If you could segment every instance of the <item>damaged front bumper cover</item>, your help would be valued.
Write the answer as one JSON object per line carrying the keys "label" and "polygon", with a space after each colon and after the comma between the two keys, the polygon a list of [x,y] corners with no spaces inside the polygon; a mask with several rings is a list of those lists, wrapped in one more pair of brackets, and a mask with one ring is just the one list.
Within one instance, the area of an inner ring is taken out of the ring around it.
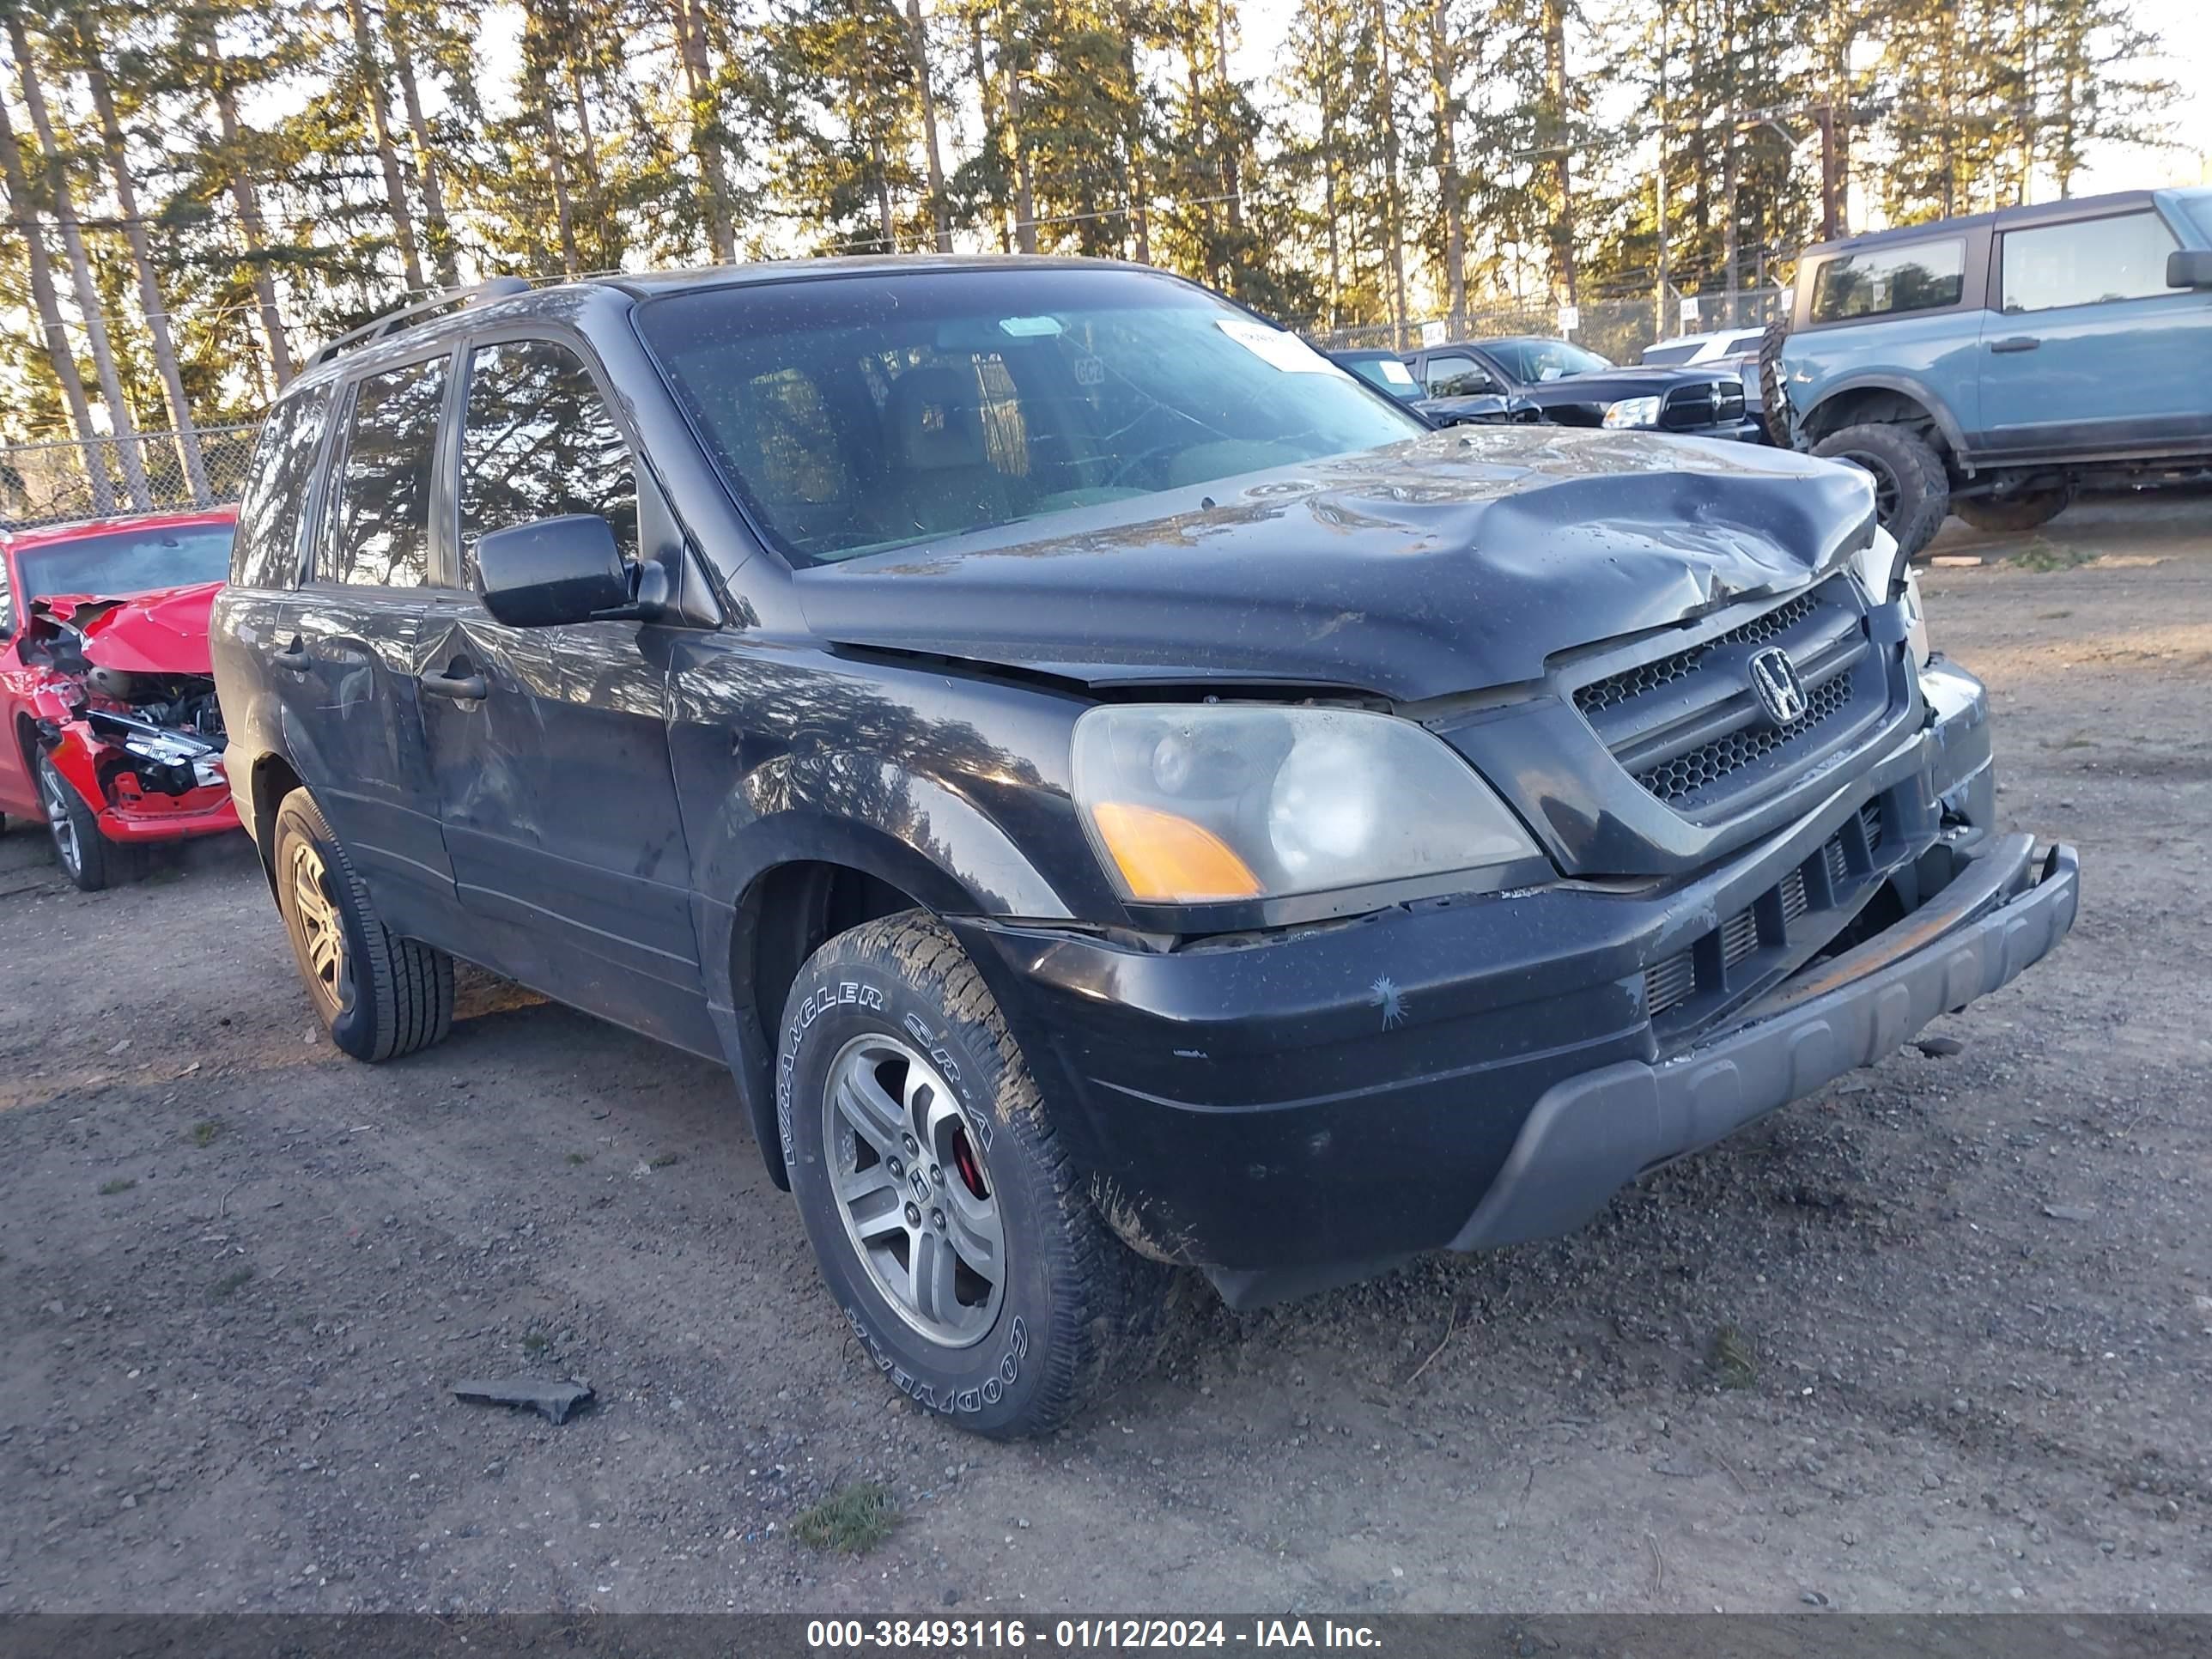
{"label": "damaged front bumper cover", "polygon": [[197,733],[173,730],[133,714],[93,706],[69,719],[41,722],[40,738],[61,778],[93,809],[102,836],[117,842],[147,842],[221,833],[240,825],[218,744]]}
{"label": "damaged front bumper cover", "polygon": [[[1939,665],[1923,678],[1930,720],[1800,823],[1680,887],[1624,891],[1565,882],[1533,893],[1413,904],[1354,920],[1159,952],[1047,927],[952,920],[1014,1026],[1103,1213],[1127,1243],[1157,1259],[1202,1267],[1232,1307],[1253,1306],[1366,1276],[1425,1249],[1480,1248],[1566,1232],[1594,1217],[1622,1185],[1864,1065],[2015,975],[2057,945],[2075,918],[2079,860],[2068,846],[2033,857],[2029,836],[1990,834],[1994,797],[1983,693],[1972,678]],[[1682,955],[1718,950],[1723,921],[1756,917],[1758,947],[1730,957],[1709,990],[1654,1018],[1647,972]]]}

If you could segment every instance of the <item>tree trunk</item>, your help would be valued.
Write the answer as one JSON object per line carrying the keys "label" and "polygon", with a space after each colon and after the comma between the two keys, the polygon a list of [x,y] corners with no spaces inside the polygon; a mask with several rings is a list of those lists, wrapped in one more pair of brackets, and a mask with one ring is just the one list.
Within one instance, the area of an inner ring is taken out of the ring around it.
{"label": "tree trunk", "polygon": [[360,77],[396,244],[402,258],[405,281],[410,294],[419,296],[427,292],[391,122],[382,65],[375,53],[368,20],[368,0],[349,0],[348,8],[356,52],[356,71]]}
{"label": "tree trunk", "polygon": [[696,0],[675,0],[673,16],[679,53],[684,73],[688,117],[695,161],[699,170],[701,193],[714,256],[720,264],[735,264],[737,257],[727,182],[723,171],[711,82],[712,76],[702,17],[696,8]]}
{"label": "tree trunk", "polygon": [[873,177],[872,181],[878,211],[879,238],[884,253],[896,253],[897,250],[893,205],[889,185],[887,154],[881,139],[870,139]]}
{"label": "tree trunk", "polygon": [[930,209],[938,252],[950,252],[953,251],[933,90],[932,87],[927,35],[919,0],[906,0],[905,13],[911,38],[916,86],[923,123]]}
{"label": "tree trunk", "polygon": [[1002,36],[1006,124],[1014,154],[1016,180],[1016,239],[1018,250],[1026,255],[1038,252],[1031,161],[1023,115],[1021,69],[1011,49],[1011,41]]}
{"label": "tree trunk", "polygon": [[1565,26],[1565,0],[1545,0],[1543,16],[1547,96],[1551,130],[1545,142],[1554,150],[1552,159],[1556,214],[1552,237],[1554,276],[1567,305],[1577,304],[1577,275],[1575,243],[1576,235],[1566,70]]}
{"label": "tree trunk", "polygon": [[1451,36],[1449,0],[1430,0],[1431,93],[1437,135],[1436,167],[1444,218],[1444,270],[1448,312],[1455,337],[1464,332],[1465,310],[1464,252],[1465,238],[1462,185],[1456,151],[1454,88],[1458,67],[1456,49]]}
{"label": "tree trunk", "polygon": [[1659,16],[1660,31],[1657,63],[1656,145],[1657,159],[1655,173],[1655,337],[1663,339],[1670,336],[1667,307],[1669,296],[1668,167],[1668,119],[1670,61],[1668,15],[1663,0]]}
{"label": "tree trunk", "polygon": [[1395,117],[1395,87],[1389,57],[1387,0],[1376,0],[1375,15],[1379,63],[1376,90],[1380,97],[1384,142],[1386,232],[1388,238],[1388,264],[1391,283],[1392,349],[1404,349],[1407,313],[1403,246],[1403,208],[1400,172],[1399,136]]}
{"label": "tree trunk", "polygon": [[295,373],[281,314],[274,280],[267,258],[267,236],[257,194],[247,170],[240,164],[241,139],[234,95],[228,82],[228,65],[210,33],[204,41],[205,61],[212,79],[231,193],[240,220],[275,387],[280,392]]}
{"label": "tree trunk", "polygon": [[20,225],[27,255],[30,283],[51,366],[60,386],[79,441],[94,512],[103,516],[114,512],[114,499],[100,449],[100,435],[92,421],[88,400],[62,319],[42,228],[21,166],[21,155],[4,97],[0,99],[0,179],[5,179],[9,216]]}
{"label": "tree trunk", "polygon": [[132,180],[125,143],[105,66],[96,44],[81,29],[76,43],[101,131],[125,237],[132,256],[140,301],[167,402],[179,455],[195,505],[205,505],[210,499],[200,447],[181,379],[170,326]]}
{"label": "tree trunk", "polygon": [[1135,27],[1132,8],[1123,0],[1118,10],[1122,38],[1123,94],[1126,112],[1124,137],[1129,206],[1135,245],[1134,258],[1139,264],[1150,264],[1148,190],[1144,165],[1143,119],[1143,87],[1138,73],[1135,55]]}
{"label": "tree trunk", "polygon": [[574,234],[574,211],[568,183],[567,172],[559,132],[552,114],[550,100],[540,99],[539,120],[545,140],[550,173],[554,191],[564,276],[574,277],[580,269]]}
{"label": "tree trunk", "polygon": [[28,38],[19,13],[9,12],[6,28],[15,55],[22,93],[43,163],[46,187],[59,223],[75,291],[113,433],[125,484],[132,503],[141,511],[150,508],[151,499],[130,408],[124,398],[88,257],[75,209],[71,186],[31,55]]}
{"label": "tree trunk", "polygon": [[429,253],[443,285],[450,289],[460,286],[455,244],[446,207],[438,160],[423,112],[413,60],[398,19],[387,11],[386,23],[423,197],[424,216]]}

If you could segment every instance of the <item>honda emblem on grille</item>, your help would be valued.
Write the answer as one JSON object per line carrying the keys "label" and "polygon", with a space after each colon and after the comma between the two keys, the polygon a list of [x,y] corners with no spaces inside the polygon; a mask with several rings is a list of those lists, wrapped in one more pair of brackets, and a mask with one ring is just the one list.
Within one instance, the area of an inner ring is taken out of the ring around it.
{"label": "honda emblem on grille", "polygon": [[1748,673],[1749,682],[1763,708],[1777,725],[1787,726],[1806,714],[1810,702],[1802,678],[1787,653],[1779,647],[1769,647],[1756,653],[1750,660]]}

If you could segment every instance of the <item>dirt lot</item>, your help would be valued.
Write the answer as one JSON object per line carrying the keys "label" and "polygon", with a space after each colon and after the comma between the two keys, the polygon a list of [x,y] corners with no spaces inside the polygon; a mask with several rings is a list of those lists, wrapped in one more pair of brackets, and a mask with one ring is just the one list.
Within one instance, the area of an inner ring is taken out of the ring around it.
{"label": "dirt lot", "polygon": [[[1364,1289],[1242,1319],[1195,1297],[1164,1364],[1052,1443],[1000,1448],[897,1408],[819,1294],[795,1212],[763,1176],[725,1075],[586,1018],[474,981],[450,1042],[409,1062],[367,1069],[317,1041],[266,891],[244,845],[207,847],[139,886],[88,898],[60,887],[39,838],[18,827],[0,849],[0,1609],[606,1608],[1218,1610],[2212,1609],[2212,1159],[2209,1150],[2212,496],[2079,510],[2037,538],[1945,540],[2008,562],[1929,574],[1937,639],[1996,688],[2008,817],[2083,848],[2082,920],[2057,959],[1942,1029],[1965,1044],[1954,1057],[1904,1053],[1620,1199],[1601,1224],[1565,1242],[1431,1263]],[[793,1516],[829,1490],[866,1479],[896,1493],[900,1525],[865,1558],[817,1554],[788,1536]],[[588,1377],[601,1403],[564,1426],[454,1401],[453,1379],[520,1370]]]}

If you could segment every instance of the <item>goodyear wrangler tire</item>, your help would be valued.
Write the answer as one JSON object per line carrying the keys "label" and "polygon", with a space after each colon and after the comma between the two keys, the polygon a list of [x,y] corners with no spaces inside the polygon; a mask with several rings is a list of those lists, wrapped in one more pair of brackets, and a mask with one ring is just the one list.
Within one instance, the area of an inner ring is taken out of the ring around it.
{"label": "goodyear wrangler tire", "polygon": [[777,1076],[779,1132],[800,1213],[832,1297],[874,1366],[916,1404],[975,1432],[1002,1439],[1049,1432],[1121,1377],[1159,1309],[1164,1276],[1119,1243],[1085,1195],[1027,1067],[995,1003],[954,937],[927,913],[913,910],[864,925],[825,943],[803,968],[784,1006]]}
{"label": "goodyear wrangler tire", "polygon": [[299,787],[285,796],[276,814],[272,852],[278,906],[314,1012],[338,1048],[359,1060],[376,1062],[410,1054],[440,1041],[450,1030],[453,1002],[453,958],[432,946],[394,934],[380,921],[364,886],[307,790]]}

